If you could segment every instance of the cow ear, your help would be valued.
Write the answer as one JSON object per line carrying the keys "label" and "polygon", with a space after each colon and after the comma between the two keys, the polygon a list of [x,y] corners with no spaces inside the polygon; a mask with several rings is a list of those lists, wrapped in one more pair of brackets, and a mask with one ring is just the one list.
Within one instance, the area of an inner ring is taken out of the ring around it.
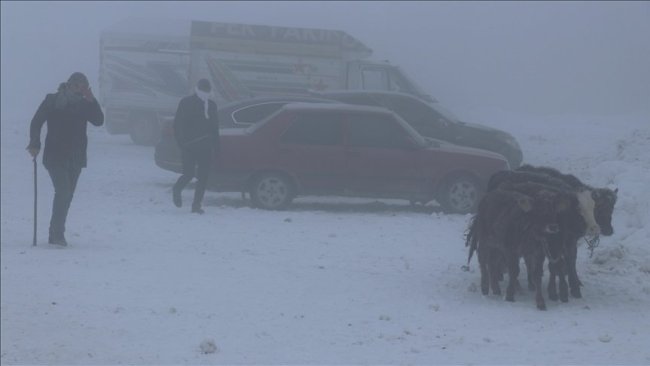
{"label": "cow ear", "polygon": [[533,207],[533,203],[531,198],[526,196],[522,196],[517,198],[517,203],[520,208],[525,212],[529,212]]}

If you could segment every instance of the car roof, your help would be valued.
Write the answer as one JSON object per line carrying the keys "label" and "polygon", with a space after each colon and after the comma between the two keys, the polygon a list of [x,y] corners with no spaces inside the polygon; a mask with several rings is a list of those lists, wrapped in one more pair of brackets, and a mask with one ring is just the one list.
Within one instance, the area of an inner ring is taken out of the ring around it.
{"label": "car roof", "polygon": [[312,92],[313,97],[314,96],[326,98],[330,97],[332,98],[350,96],[366,95],[371,96],[389,96],[409,98],[414,99],[421,100],[425,102],[427,101],[415,95],[396,91],[376,90],[343,90],[332,90]]}
{"label": "car roof", "polygon": [[240,108],[244,106],[258,104],[262,103],[283,102],[291,103],[292,102],[302,102],[325,103],[337,103],[338,101],[330,99],[316,97],[304,96],[268,96],[264,97],[257,97],[246,99],[234,101],[222,104],[218,109]]}
{"label": "car roof", "polygon": [[314,103],[296,102],[292,102],[294,103],[289,103],[284,106],[283,109],[288,110],[326,110],[349,111],[372,112],[386,113],[393,114],[393,112],[386,108],[382,107],[360,105],[356,105],[332,102],[330,103]]}

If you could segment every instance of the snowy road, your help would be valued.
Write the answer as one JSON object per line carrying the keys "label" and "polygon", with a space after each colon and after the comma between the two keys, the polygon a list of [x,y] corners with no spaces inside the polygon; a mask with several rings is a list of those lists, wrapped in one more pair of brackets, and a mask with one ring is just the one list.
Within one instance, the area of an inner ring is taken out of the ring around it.
{"label": "snowy road", "polygon": [[[171,202],[171,185],[178,176],[154,166],[152,149],[133,145],[126,136],[110,136],[102,129],[89,128],[89,167],[83,171],[70,212],[67,235],[70,246],[61,250],[47,244],[47,229],[53,192],[49,179],[39,160],[39,246],[32,248],[32,164],[25,150],[28,125],[2,121],[1,222],[1,364],[463,364],[650,364],[650,229],[650,124],[647,118],[617,118],[570,116],[539,118],[520,125],[521,118],[501,116],[490,119],[493,126],[511,131],[523,146],[525,162],[556,167],[593,185],[620,189],[614,217],[615,235],[602,239],[592,258],[584,247],[579,249],[578,270],[584,285],[582,299],[570,299],[569,303],[548,302],[548,312],[536,310],[532,293],[518,294],[515,304],[480,294],[476,260],[468,273],[460,270],[467,256],[463,235],[469,216],[439,214],[433,207],[412,209],[406,202],[353,199],[298,199],[288,211],[272,212],[249,208],[238,194],[206,193],[204,216],[190,215],[188,206],[178,210]],[[184,190],[184,201],[191,201],[192,189]]]}

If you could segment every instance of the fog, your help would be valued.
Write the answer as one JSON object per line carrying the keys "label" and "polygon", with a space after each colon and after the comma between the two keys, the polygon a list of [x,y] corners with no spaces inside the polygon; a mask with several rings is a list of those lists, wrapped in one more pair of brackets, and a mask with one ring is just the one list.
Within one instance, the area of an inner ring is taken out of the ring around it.
{"label": "fog", "polygon": [[650,114],[650,3],[645,2],[288,2],[17,2],[2,1],[2,118],[30,118],[46,93],[51,92],[75,70],[88,74],[96,94],[99,63],[99,37],[101,30],[128,16],[306,27],[344,30],[374,50],[373,58],[387,60],[402,67],[423,89],[462,116],[464,110],[491,109],[533,114]]}

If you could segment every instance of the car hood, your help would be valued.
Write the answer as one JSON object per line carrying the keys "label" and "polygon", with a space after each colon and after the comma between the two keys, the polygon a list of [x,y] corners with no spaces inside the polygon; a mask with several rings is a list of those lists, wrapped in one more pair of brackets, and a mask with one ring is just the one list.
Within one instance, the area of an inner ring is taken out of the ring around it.
{"label": "car hood", "polygon": [[521,148],[517,140],[510,133],[494,128],[478,124],[458,121],[450,128],[453,132],[454,137],[451,142],[459,145],[475,147],[475,148],[484,149],[503,154],[505,153],[510,161],[512,166],[516,167],[520,165],[522,158]]}
{"label": "car hood", "polygon": [[497,136],[506,137],[513,137],[506,132],[502,130],[487,126],[479,124],[462,121],[458,121],[456,126],[466,130],[472,130],[482,134],[489,134]]}
{"label": "car hood", "polygon": [[500,160],[507,160],[500,154],[483,149],[464,146],[459,145],[455,144],[445,141],[433,138],[425,137],[425,140],[432,145],[425,148],[431,150],[441,149],[449,152],[466,154],[478,156],[489,157]]}

